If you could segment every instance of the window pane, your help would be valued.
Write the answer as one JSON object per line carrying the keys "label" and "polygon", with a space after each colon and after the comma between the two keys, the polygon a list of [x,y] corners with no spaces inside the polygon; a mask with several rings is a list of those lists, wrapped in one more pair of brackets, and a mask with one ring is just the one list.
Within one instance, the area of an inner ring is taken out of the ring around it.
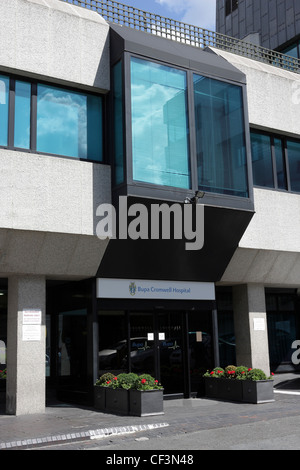
{"label": "window pane", "polygon": [[195,110],[198,177],[199,189],[216,193],[227,194],[243,197],[248,197],[248,186],[243,105],[242,91],[241,87],[194,74],[194,90]]}
{"label": "window pane", "polygon": [[300,192],[300,142],[287,141],[288,156],[289,164],[290,182],[291,186],[291,190],[296,192]]}
{"label": "window pane", "polygon": [[286,169],[284,155],[284,151],[282,139],[274,138],[274,145],[276,161],[277,181],[279,190],[280,189],[287,189]]}
{"label": "window pane", "polygon": [[8,110],[9,104],[8,106],[9,100],[9,78],[4,76],[0,75],[0,145],[4,146],[8,146]]}
{"label": "window pane", "polygon": [[120,62],[113,68],[114,90],[114,154],[115,176],[115,183],[118,184],[122,183],[124,180],[124,166],[123,143],[123,105],[122,72],[122,63]]}
{"label": "window pane", "polygon": [[134,58],[131,62],[131,91],[132,113],[132,144],[133,176],[134,180],[156,184],[181,188],[189,188],[190,184],[188,136],[187,99],[186,73],[176,69],[147,61]]}
{"label": "window pane", "polygon": [[270,136],[257,133],[251,131],[251,144],[252,156],[253,178],[254,185],[267,187],[274,188],[273,168],[272,161],[271,145],[271,141]]}
{"label": "window pane", "polygon": [[38,85],[37,104],[37,150],[42,152],[95,160],[102,161],[102,103],[100,97],[85,94],[61,89],[54,87],[42,85]]}
{"label": "window pane", "polygon": [[17,147],[28,149],[30,148],[30,113],[31,91],[31,84],[27,82],[15,81],[15,116],[14,139],[14,146]]}

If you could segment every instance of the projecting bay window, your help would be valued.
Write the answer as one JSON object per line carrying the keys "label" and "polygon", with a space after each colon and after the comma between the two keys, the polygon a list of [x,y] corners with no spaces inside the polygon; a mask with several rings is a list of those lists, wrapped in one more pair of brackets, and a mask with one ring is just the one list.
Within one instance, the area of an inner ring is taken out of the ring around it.
{"label": "projecting bay window", "polygon": [[0,75],[0,146],[16,149],[21,149],[39,153],[72,157],[99,162],[103,161],[102,98],[98,95],[71,90],[56,86],[52,86],[32,81],[19,80],[8,76]]}
{"label": "projecting bay window", "polygon": [[[240,85],[196,74],[189,70],[134,56],[130,56],[128,69],[129,73],[125,77],[130,77],[130,92],[124,101],[131,111],[125,113],[126,140],[127,182],[132,192],[139,188],[139,195],[143,194],[143,188],[147,188],[147,194],[151,195],[150,191],[157,191],[157,197],[163,197],[163,192],[158,193],[160,187],[164,191],[169,191],[183,200],[182,192],[200,190],[208,194],[231,198],[250,199],[249,189],[244,101],[244,89]],[[115,132],[115,142],[122,133],[120,125]],[[118,174],[119,160],[115,154],[115,173]],[[115,109],[115,120],[119,117]]]}

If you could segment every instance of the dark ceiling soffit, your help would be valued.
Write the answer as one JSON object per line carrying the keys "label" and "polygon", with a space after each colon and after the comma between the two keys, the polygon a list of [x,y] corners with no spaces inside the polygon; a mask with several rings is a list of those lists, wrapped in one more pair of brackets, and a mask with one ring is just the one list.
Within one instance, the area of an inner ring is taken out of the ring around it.
{"label": "dark ceiling soffit", "polygon": [[131,28],[113,24],[110,27],[110,38],[111,60],[112,64],[116,62],[124,51],[130,53],[142,55],[146,58],[162,61],[172,65],[181,67],[221,79],[225,79],[235,81],[245,85],[247,77],[239,70],[228,62],[223,58],[213,53],[196,47],[187,45],[136,30]]}

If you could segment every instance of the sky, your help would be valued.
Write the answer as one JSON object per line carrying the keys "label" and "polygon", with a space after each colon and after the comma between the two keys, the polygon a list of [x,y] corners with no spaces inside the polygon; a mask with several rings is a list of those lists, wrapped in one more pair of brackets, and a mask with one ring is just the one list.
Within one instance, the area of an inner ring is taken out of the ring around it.
{"label": "sky", "polygon": [[172,19],[179,20],[192,25],[197,26],[210,30],[215,30],[216,0],[117,0],[121,3],[131,6]]}

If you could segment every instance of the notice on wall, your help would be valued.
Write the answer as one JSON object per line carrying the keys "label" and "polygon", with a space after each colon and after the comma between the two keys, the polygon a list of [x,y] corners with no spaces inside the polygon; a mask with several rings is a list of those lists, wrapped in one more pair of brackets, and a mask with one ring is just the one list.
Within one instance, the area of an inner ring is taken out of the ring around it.
{"label": "notice on wall", "polygon": [[41,341],[41,332],[42,314],[41,310],[35,309],[28,309],[23,311],[23,318],[22,333],[22,337],[23,341]]}
{"label": "notice on wall", "polygon": [[257,331],[265,331],[265,319],[263,318],[254,318],[253,320],[254,330]]}

